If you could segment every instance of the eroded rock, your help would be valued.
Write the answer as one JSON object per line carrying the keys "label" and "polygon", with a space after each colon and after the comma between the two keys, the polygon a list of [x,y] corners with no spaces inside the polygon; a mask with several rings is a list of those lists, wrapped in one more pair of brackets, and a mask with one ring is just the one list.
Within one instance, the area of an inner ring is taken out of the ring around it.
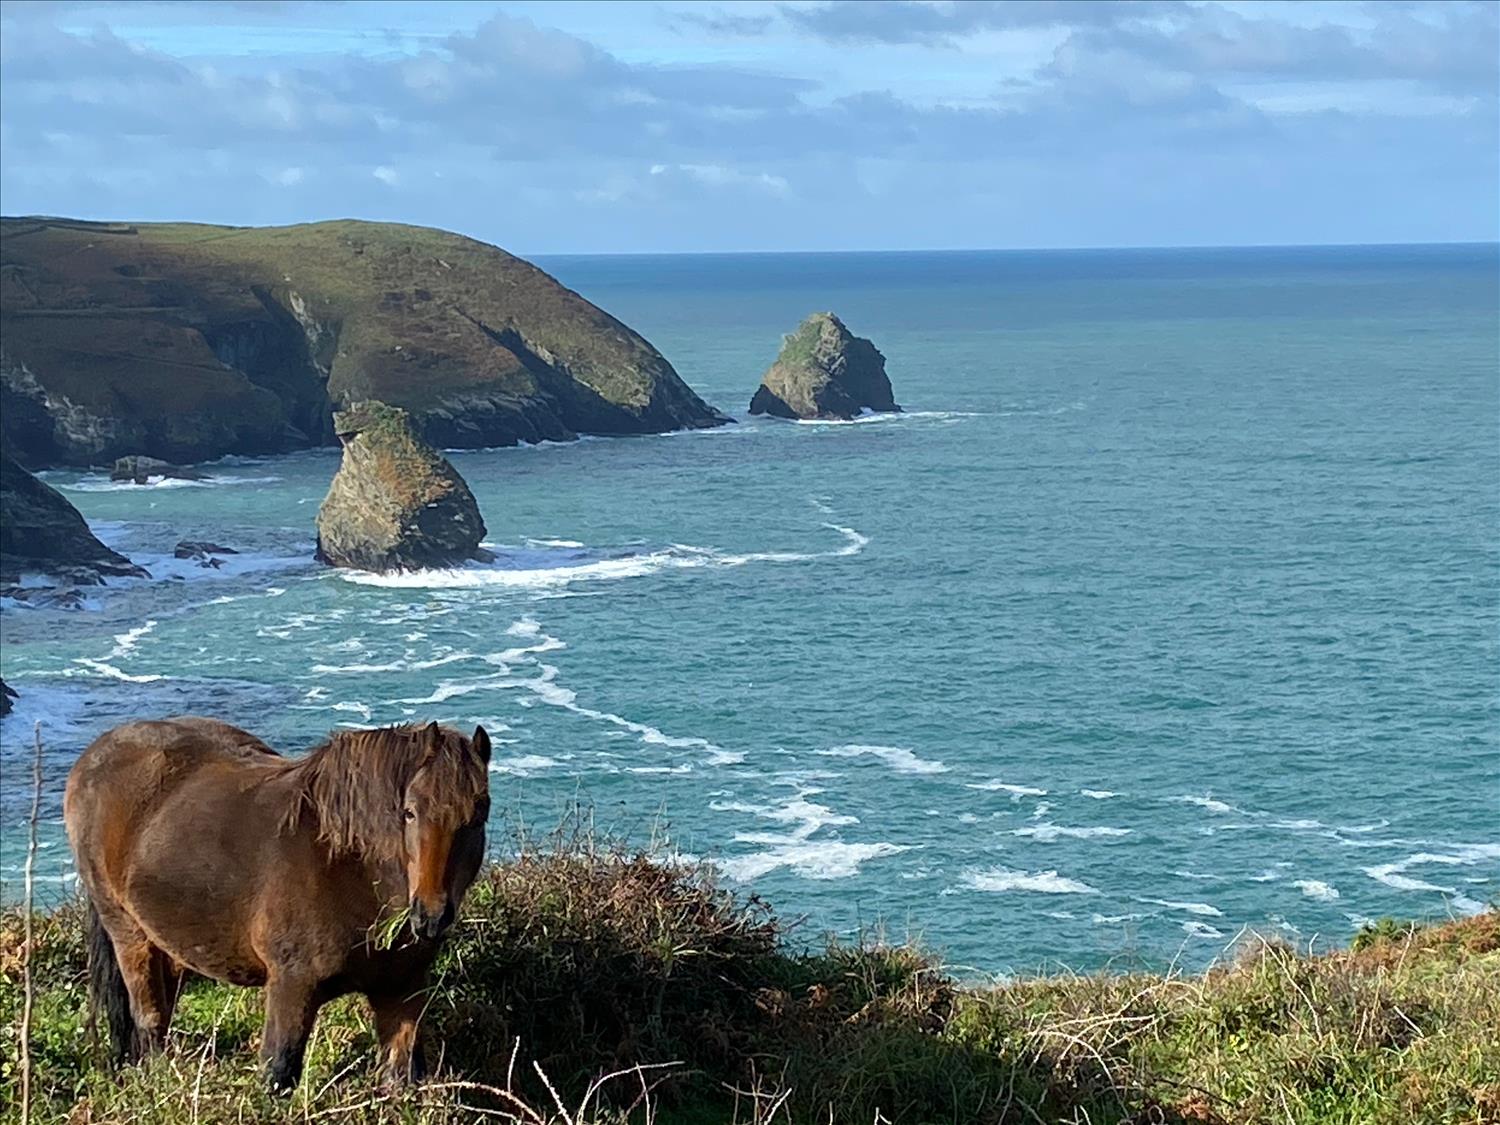
{"label": "eroded rock", "polygon": [[113,481],[129,481],[144,485],[153,477],[199,481],[211,479],[209,474],[191,467],[178,465],[147,456],[128,456],[117,459],[112,468],[110,476]]}
{"label": "eroded rock", "polygon": [[360,402],[334,416],[335,430],[343,447],[343,460],[317,516],[317,558],[330,565],[378,572],[454,565],[488,555],[478,546],[487,532],[475,499],[464,480],[446,459],[416,435],[410,416],[404,410],[377,402]]}
{"label": "eroded rock", "polygon": [[0,452],[0,582],[16,583],[24,573],[48,576],[76,585],[97,585],[108,577],[145,577],[148,573],[99,541],[92,533],[82,515],[59,492],[30,474],[6,453]]}
{"label": "eroded rock", "polygon": [[781,351],[750,403],[750,413],[797,419],[852,419],[867,410],[882,412],[899,412],[885,368],[885,359],[869,339],[854,336],[832,312],[818,312],[805,319],[795,332],[785,338]]}

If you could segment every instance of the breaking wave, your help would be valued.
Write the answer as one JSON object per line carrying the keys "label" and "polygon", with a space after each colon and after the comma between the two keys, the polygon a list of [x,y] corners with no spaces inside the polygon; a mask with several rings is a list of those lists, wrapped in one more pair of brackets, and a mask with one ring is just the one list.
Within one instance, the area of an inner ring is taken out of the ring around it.
{"label": "breaking wave", "polygon": [[1098,894],[1096,888],[1078,880],[1062,876],[1055,870],[1032,872],[1019,871],[1003,867],[996,867],[991,869],[965,871],[963,878],[964,885],[974,890],[997,893],[1016,891],[1050,894]]}
{"label": "breaking wave", "polygon": [[573,547],[526,549],[496,547],[497,559],[489,563],[474,563],[455,568],[405,571],[381,574],[358,571],[340,571],[340,577],[351,583],[391,588],[507,588],[521,590],[553,590],[582,582],[603,582],[647,576],[670,570],[741,566],[753,563],[794,563],[858,555],[870,540],[854,529],[829,523],[822,525],[845,538],[843,546],[823,552],[770,552],[730,553],[713,548],[676,544],[646,553],[621,553],[597,558],[595,552]]}

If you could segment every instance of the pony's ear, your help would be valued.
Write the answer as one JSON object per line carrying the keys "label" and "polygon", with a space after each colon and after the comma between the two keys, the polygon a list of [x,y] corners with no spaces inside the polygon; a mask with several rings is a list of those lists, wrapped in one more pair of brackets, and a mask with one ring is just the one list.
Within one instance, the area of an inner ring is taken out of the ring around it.
{"label": "pony's ear", "polygon": [[442,746],[443,738],[440,726],[436,721],[432,721],[421,731],[419,739],[423,752],[423,761],[429,761],[435,756]]}
{"label": "pony's ear", "polygon": [[491,755],[491,740],[485,728],[481,725],[475,728],[471,741],[471,745],[482,763],[488,765]]}

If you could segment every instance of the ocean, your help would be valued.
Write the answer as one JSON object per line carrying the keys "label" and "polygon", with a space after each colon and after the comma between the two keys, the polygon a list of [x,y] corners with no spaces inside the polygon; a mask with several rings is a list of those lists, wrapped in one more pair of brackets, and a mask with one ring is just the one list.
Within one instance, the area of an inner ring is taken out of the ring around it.
{"label": "ocean", "polygon": [[[33,722],[43,724],[45,789],[38,870],[44,900],[70,887],[58,805],[68,765],[94,734],[130,718],[196,711],[245,725],[285,751],[312,745],[332,727],[420,719],[486,725],[495,737],[493,846],[582,817],[603,835],[712,862],[726,886],[768,898],[810,944],[827,934],[915,936],[974,973],[1212,962],[1246,927],[1321,946],[1342,943],[1368,918],[1470,914],[1500,896],[1500,327],[1500,262],[1495,245],[1207,250],[553,257],[538,264],[649,338],[702,396],[739,420],[720,430],[451,454],[481,504],[497,563],[384,577],[329,571],[311,562],[314,514],[339,461],[336,450],[218,463],[214,482],[119,486],[99,472],[46,472],[104,538],[155,575],[93,591],[82,609],[3,608],[3,677],[23,694],[0,728],[3,894],[19,894]],[[746,405],[785,332],[825,308],[882,349],[903,414],[824,425],[746,418]],[[170,556],[179,538],[209,539],[242,552],[216,572]]]}

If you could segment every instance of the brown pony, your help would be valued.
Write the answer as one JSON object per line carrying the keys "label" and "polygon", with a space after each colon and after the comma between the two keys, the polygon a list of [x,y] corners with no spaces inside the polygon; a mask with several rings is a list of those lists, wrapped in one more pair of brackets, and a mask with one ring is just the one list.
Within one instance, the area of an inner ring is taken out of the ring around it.
{"label": "brown pony", "polygon": [[[89,900],[91,997],[106,1019],[117,1060],[160,1047],[167,1030],[184,970],[265,990],[266,1023],[261,1051],[273,1089],[289,1090],[299,1079],[305,1046],[319,1006],[335,996],[358,991],[370,999],[385,1065],[396,1082],[420,1076],[423,1066],[417,1031],[428,969],[483,856],[490,740],[482,726],[469,738],[436,724],[336,733],[301,759],[285,759],[246,731],[204,717],[129,723],[101,735],[85,750],[69,774],[64,805],[66,827]],[[398,925],[408,911],[409,935]]]}

